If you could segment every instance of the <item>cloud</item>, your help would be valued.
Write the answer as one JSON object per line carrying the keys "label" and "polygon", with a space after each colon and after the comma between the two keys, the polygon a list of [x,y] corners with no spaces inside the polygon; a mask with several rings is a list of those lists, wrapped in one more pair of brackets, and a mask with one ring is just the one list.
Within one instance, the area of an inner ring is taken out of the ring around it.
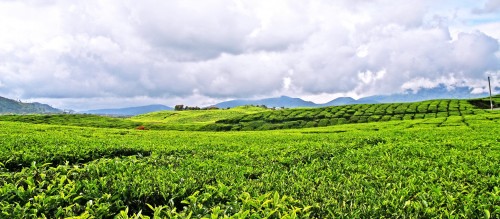
{"label": "cloud", "polygon": [[[401,3],[386,0],[366,1],[360,0],[318,1],[286,0],[271,1],[218,0],[208,2],[192,1],[79,1],[54,1],[0,1],[0,95],[16,98],[46,100],[64,108],[82,108],[85,104],[105,107],[106,100],[112,106],[121,101],[125,103],[154,101],[175,102],[190,101],[193,105],[234,98],[248,98],[281,95],[303,96],[349,94],[360,96],[399,92],[411,87],[432,86],[441,83],[465,84],[480,89],[480,81],[492,72],[500,71],[499,35],[488,35],[472,27],[462,30],[455,23],[488,18],[491,22],[476,27],[481,30],[492,30],[500,23],[489,15],[456,13],[453,17],[454,6],[440,3],[440,10],[433,10],[437,3],[417,0]],[[480,7],[483,12],[495,9],[497,0],[463,7],[470,11]]]}
{"label": "cloud", "polygon": [[487,13],[492,13],[500,11],[500,0],[487,0],[483,7],[479,8],[477,8],[473,9],[473,12],[476,13],[480,14]]}

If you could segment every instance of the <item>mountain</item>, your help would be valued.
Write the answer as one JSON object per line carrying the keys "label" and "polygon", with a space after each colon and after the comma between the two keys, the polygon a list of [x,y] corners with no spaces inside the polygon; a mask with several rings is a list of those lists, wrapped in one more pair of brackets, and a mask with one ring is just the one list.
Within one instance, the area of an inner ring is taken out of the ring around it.
{"label": "mountain", "polygon": [[33,114],[56,113],[62,113],[62,110],[57,109],[45,104],[34,102],[36,103],[24,103],[10,99],[6,98],[0,96],[0,114]]}
{"label": "mountain", "polygon": [[[219,103],[215,105],[220,108],[235,107],[245,105],[265,105],[269,107],[285,107],[289,108],[300,107],[318,107],[335,106],[353,104],[366,104],[385,103],[408,102],[414,102],[435,99],[465,99],[478,98],[488,96],[488,93],[471,94],[472,88],[466,87],[459,87],[449,88],[445,85],[441,84],[434,88],[423,88],[415,92],[412,90],[407,90],[402,93],[398,93],[387,95],[377,95],[361,98],[356,100],[350,97],[340,97],[323,104],[317,104],[309,101],[305,101],[299,98],[293,98],[285,96],[274,98],[255,100],[233,100]],[[495,89],[493,93],[498,93],[500,89]]]}
{"label": "mountain", "polygon": [[414,102],[435,99],[465,99],[478,98],[488,96],[488,93],[471,94],[472,88],[466,87],[456,87],[448,89],[445,85],[441,84],[434,88],[429,88],[421,89],[414,93],[413,90],[408,90],[403,93],[400,93],[388,95],[378,95],[361,98],[355,101],[357,103],[384,103],[407,102]]}
{"label": "mountain", "polygon": [[337,106],[342,105],[355,104],[356,102],[356,100],[350,97],[340,97],[333,100],[323,104],[320,104],[320,106]]}
{"label": "mountain", "polygon": [[318,105],[310,101],[305,101],[299,98],[293,98],[286,96],[281,96],[281,97],[261,99],[259,100],[234,100],[222,102],[215,105],[216,107],[221,108],[229,108],[246,105],[265,105],[268,107],[284,107],[288,108],[303,107],[315,107]]}
{"label": "mountain", "polygon": [[173,108],[167,106],[156,104],[158,105],[152,105],[133,107],[124,108],[108,109],[101,109],[91,110],[80,112],[83,113],[93,114],[106,115],[113,115],[126,116],[130,116],[148,113],[151,112],[167,110],[173,110]]}

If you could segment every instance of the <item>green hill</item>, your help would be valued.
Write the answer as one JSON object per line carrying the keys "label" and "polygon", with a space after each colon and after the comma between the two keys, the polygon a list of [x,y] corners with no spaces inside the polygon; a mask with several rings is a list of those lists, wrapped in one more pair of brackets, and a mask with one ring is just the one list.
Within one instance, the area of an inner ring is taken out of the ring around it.
{"label": "green hill", "polygon": [[160,129],[183,130],[195,130],[203,127],[209,124],[214,124],[216,121],[230,118],[264,112],[271,110],[260,107],[248,106],[242,106],[229,109],[205,110],[168,111],[163,111],[144,114],[132,117],[128,120],[147,124],[154,129]]}
{"label": "green hill", "polygon": [[45,104],[37,103],[24,103],[10,99],[2,97],[0,97],[0,114],[31,114],[54,113],[61,113],[62,111]]}
{"label": "green hill", "polygon": [[219,131],[240,130],[265,130],[280,129],[303,128],[329,126],[341,124],[360,123],[383,121],[400,120],[426,119],[433,118],[479,114],[486,112],[466,100],[433,100],[428,101],[409,103],[375,104],[364,104],[319,108],[311,108],[280,110],[259,113],[234,117],[220,120],[203,127],[203,130]]}

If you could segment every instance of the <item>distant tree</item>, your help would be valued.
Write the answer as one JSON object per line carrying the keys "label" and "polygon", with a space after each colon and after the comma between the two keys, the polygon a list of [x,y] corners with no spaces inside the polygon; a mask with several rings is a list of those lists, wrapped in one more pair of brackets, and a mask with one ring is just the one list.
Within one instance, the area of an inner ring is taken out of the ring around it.
{"label": "distant tree", "polygon": [[184,110],[184,105],[175,105],[174,110],[176,111],[180,111]]}
{"label": "distant tree", "polygon": [[218,107],[214,106],[211,106],[202,108],[204,110],[215,110],[220,109]]}
{"label": "distant tree", "polygon": [[218,107],[214,106],[205,107],[201,108],[197,106],[193,106],[192,108],[192,106],[176,105],[174,108],[174,110],[178,111],[189,110],[215,110],[219,109]]}

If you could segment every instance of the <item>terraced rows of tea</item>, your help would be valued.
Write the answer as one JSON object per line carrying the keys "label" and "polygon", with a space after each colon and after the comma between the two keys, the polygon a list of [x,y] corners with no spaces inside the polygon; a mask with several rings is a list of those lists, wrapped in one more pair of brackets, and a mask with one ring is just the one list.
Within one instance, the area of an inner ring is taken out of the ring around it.
{"label": "terraced rows of tea", "polygon": [[298,128],[319,127],[333,125],[353,123],[360,123],[384,121],[423,119],[456,116],[480,114],[484,112],[465,100],[434,100],[432,101],[427,101],[411,103],[383,104],[369,104],[351,105],[322,108],[296,109],[271,111],[239,116],[217,121],[216,123],[205,126],[203,130],[262,130],[283,129]]}
{"label": "terraced rows of tea", "polygon": [[[424,102],[415,104],[358,105],[317,109],[306,109],[245,113],[241,118],[278,113],[293,112],[327,112],[334,115],[333,108],[351,115],[346,121],[355,116],[381,116],[376,122],[341,124],[325,127],[280,130],[220,132],[157,130],[138,130],[124,121],[116,128],[105,128],[110,120],[88,117],[71,121],[71,125],[37,124],[20,121],[0,121],[0,218],[225,218],[466,218],[500,218],[500,111],[481,110],[465,102],[445,100]],[[382,121],[383,116],[389,116],[389,121]],[[166,117],[155,114],[160,120]],[[414,118],[404,119],[411,114]]]}

